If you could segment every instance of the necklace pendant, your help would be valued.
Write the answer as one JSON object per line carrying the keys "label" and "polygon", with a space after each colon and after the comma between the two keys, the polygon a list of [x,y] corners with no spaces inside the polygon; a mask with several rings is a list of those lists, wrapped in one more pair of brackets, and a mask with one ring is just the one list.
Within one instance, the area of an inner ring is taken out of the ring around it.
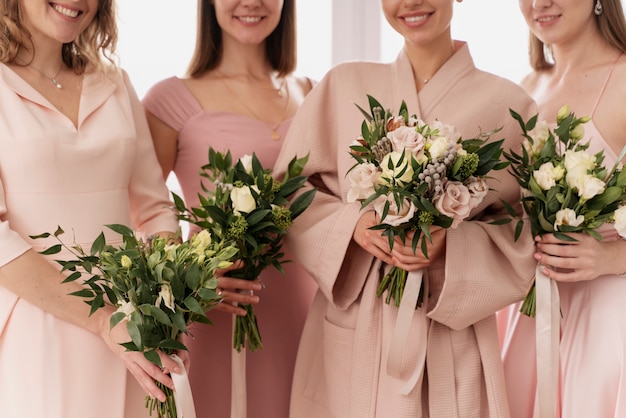
{"label": "necklace pendant", "polygon": [[275,130],[272,130],[272,134],[271,136],[274,141],[276,141],[280,140],[280,133]]}
{"label": "necklace pendant", "polygon": [[56,80],[56,78],[52,78],[50,79],[53,84],[54,84],[57,89],[62,89],[62,87],[63,87],[61,83]]}

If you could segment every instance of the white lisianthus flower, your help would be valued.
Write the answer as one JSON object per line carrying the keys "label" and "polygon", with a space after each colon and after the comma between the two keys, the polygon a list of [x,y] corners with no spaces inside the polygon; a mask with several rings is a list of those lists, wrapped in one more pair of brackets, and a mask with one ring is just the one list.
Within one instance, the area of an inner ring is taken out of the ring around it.
{"label": "white lisianthus flower", "polygon": [[394,226],[398,226],[411,220],[415,214],[416,208],[414,204],[410,200],[406,199],[403,200],[400,207],[397,206],[394,198],[391,194],[387,196],[382,196],[375,201],[373,206],[375,211],[381,218],[384,211],[385,202],[389,202],[389,209],[385,218],[381,220],[382,223]]}
{"label": "white lisianthus flower", "polygon": [[584,200],[588,200],[601,193],[604,192],[606,186],[604,182],[596,177],[588,174],[578,176],[568,176],[568,182],[573,188],[577,190],[579,197]]}
{"label": "white lisianthus flower", "polygon": [[180,244],[169,244],[164,247],[164,250],[166,254],[166,259],[170,261],[175,261],[176,257],[176,253],[178,249],[180,246]]}
{"label": "white lisianthus flower", "polygon": [[614,219],[614,228],[622,238],[626,239],[626,206],[620,206],[614,213],[613,217]]}
{"label": "white lisianthus flower", "polygon": [[556,185],[555,167],[552,162],[548,162],[541,165],[538,170],[533,171],[533,177],[538,185],[543,190],[549,190]]}
{"label": "white lisianthus flower", "polygon": [[160,307],[162,301],[166,307],[175,312],[175,299],[171,287],[168,283],[161,284],[160,290],[155,305],[156,307]]}
{"label": "white lisianthus flower", "polygon": [[120,262],[122,267],[126,269],[130,269],[132,266],[132,260],[126,255],[122,255]]}
{"label": "white lisianthus flower", "polygon": [[380,172],[374,164],[370,163],[364,163],[356,166],[348,173],[348,177],[351,183],[351,187],[347,194],[347,201],[351,203],[361,199],[365,199],[375,192],[375,186],[379,182]]}
{"label": "white lisianthus flower", "polygon": [[248,154],[246,154],[239,159],[245,170],[248,174],[252,174],[252,156]]}
{"label": "white lisianthus flower", "polygon": [[596,160],[594,156],[584,151],[579,151],[567,150],[564,155],[564,166],[567,173],[566,181],[570,182],[569,177],[572,175],[578,176],[586,174],[591,170],[595,168]]}
{"label": "white lisianthus flower", "polygon": [[393,145],[393,150],[399,152],[403,150],[412,154],[418,159],[423,153],[425,142],[424,137],[413,127],[401,126],[386,135]]}
{"label": "white lisianthus flower", "polygon": [[580,140],[584,137],[585,131],[584,126],[581,122],[581,124],[577,124],[570,132],[570,137],[576,142]]}
{"label": "white lisianthus flower", "polygon": [[[400,184],[407,184],[412,180],[414,172],[410,162],[411,154],[407,153],[404,154],[404,160],[401,162],[402,153],[394,151],[387,154],[380,163],[380,167],[382,171],[380,178],[380,183],[393,184],[393,179]],[[391,162],[392,168],[388,167]]]}
{"label": "white lisianthus flower", "polygon": [[449,148],[450,143],[447,137],[443,136],[439,136],[431,140],[427,145],[428,152],[430,156],[432,161],[434,161],[442,159]]}
{"label": "white lisianthus flower", "polygon": [[568,208],[560,210],[556,213],[556,220],[554,224],[554,229],[557,230],[560,225],[579,226],[584,222],[584,216],[580,215],[576,216],[576,214],[574,210]]}
{"label": "white lisianthus flower", "polygon": [[542,120],[536,123],[535,128],[527,132],[527,135],[531,137],[533,141],[532,146],[527,138],[523,142],[523,146],[531,157],[535,157],[540,154],[548,139],[550,134],[549,126],[546,120]]}
{"label": "white lisianthus flower", "polygon": [[[230,191],[230,196],[232,203],[233,209],[238,213],[244,212],[249,213],[256,209],[256,202],[254,196],[253,196],[249,186],[245,186],[241,187],[235,187]],[[254,185],[253,188],[257,188]],[[258,192],[258,189],[255,190]]]}
{"label": "white lisianthus flower", "polygon": [[119,301],[118,303],[119,307],[116,311],[116,313],[120,312],[124,314],[125,314],[125,318],[126,320],[130,319],[131,314],[136,311],[136,309],[132,302],[128,301]]}
{"label": "white lisianthus flower", "polygon": [[557,115],[557,123],[559,123],[559,124],[567,118],[570,114],[570,110],[569,105],[565,104],[558,110]]}
{"label": "white lisianthus flower", "polygon": [[212,243],[212,238],[210,232],[204,229],[194,235],[193,236],[191,241],[192,247],[197,248],[202,248],[203,250],[208,247]]}

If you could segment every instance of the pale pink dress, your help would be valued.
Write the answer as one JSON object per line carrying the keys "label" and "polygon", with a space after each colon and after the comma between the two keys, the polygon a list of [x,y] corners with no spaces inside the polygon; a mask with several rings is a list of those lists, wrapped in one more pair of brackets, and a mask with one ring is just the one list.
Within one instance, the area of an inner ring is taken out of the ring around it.
{"label": "pale pink dress", "polygon": [[[0,200],[0,268],[30,249],[41,250],[54,241],[32,240],[27,236],[55,230],[58,224],[67,232],[62,237],[71,244],[73,238],[87,249],[106,224],[119,223],[135,226],[145,233],[177,230],[177,221],[169,206],[167,190],[161,176],[141,104],[124,73],[112,74],[109,79],[99,75],[85,75],[80,103],[78,127],[3,63],[0,67]],[[101,338],[83,329],[63,321],[22,299],[0,285],[0,418],[135,418],[148,416],[143,393],[120,359],[111,352]],[[107,240],[113,244],[119,235],[108,231]]]}
{"label": "pale pink dress", "polygon": [[[305,318],[316,289],[315,283],[296,262],[285,264],[285,276],[273,268],[268,268],[260,277],[265,288],[259,293],[261,300],[255,307],[264,349],[247,354],[247,402],[249,418],[288,418],[290,390],[297,349]],[[149,90],[143,102],[146,109],[178,132],[178,152],[174,170],[181,187],[187,206],[197,206],[201,180],[199,173],[200,167],[208,162],[208,150],[210,146],[221,152],[230,150],[235,161],[243,155],[255,152],[264,166],[271,168],[275,162],[282,142],[272,140],[270,127],[262,122],[244,115],[220,111],[203,110],[199,104],[180,79],[173,77],[162,81]],[[190,350],[191,360],[190,378],[198,417],[225,418],[230,417],[231,381],[232,315],[217,311],[208,313],[213,326],[199,325],[192,329],[193,337],[183,340]],[[284,138],[291,120],[285,120],[277,130]],[[287,258],[292,259],[287,250]]]}
{"label": "pale pink dress", "polygon": [[[622,418],[626,416],[626,277],[607,275],[593,280],[571,283],[558,283],[562,316],[560,327],[560,374],[559,400],[562,418]],[[498,318],[503,348],[503,358],[512,418],[540,418],[537,411],[535,341],[535,320],[519,313],[519,303],[499,312]],[[585,138],[590,141],[589,153],[594,154],[603,149],[605,157],[604,163],[607,168],[611,168],[617,159],[617,155],[606,142],[591,120],[585,126]],[[604,225],[601,230],[605,240],[619,239],[612,225]],[[601,98],[611,73],[610,72],[591,112],[592,116]]]}

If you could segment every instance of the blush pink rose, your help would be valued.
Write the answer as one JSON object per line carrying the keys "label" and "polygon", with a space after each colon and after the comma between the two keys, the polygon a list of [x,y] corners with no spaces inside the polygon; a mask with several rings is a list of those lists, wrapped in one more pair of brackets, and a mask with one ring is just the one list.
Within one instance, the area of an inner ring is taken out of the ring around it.
{"label": "blush pink rose", "polygon": [[387,196],[382,196],[374,202],[374,210],[381,218],[384,211],[385,203],[389,201],[389,209],[387,215],[380,222],[393,226],[398,226],[408,222],[412,219],[415,213],[416,209],[415,205],[410,200],[406,199],[402,200],[400,208],[397,206],[394,198],[391,194]]}
{"label": "blush pink rose", "polygon": [[471,195],[469,190],[466,186],[459,182],[455,182],[449,181],[444,187],[443,193],[436,199],[435,206],[440,213],[453,219],[453,222],[450,228],[456,228],[460,222],[468,216],[471,210]]}

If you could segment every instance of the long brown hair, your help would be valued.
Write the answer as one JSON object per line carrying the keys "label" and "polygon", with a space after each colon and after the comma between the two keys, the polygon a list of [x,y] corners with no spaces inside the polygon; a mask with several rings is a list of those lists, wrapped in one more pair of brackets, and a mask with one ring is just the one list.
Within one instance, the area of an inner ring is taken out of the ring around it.
{"label": "long brown hair", "polygon": [[[102,56],[111,64],[116,65],[113,57],[117,41],[118,32],[116,20],[116,9],[115,0],[98,0],[98,10],[93,20],[89,25],[73,42],[64,44],[62,48],[62,57],[65,64],[79,74],[84,72],[89,63],[99,68],[104,67]],[[19,51],[23,48],[34,53],[34,47],[30,33],[23,24],[21,13],[20,0],[0,0],[0,63],[14,63]]]}
{"label": "long brown hair", "polygon": [[[212,0],[198,0],[198,13],[196,43],[193,55],[186,73],[191,77],[196,77],[217,67],[221,61],[223,54],[223,48],[222,31],[217,21],[216,12]],[[294,71],[296,66],[296,19],[295,0],[284,0],[280,21],[275,29],[265,41],[266,55],[272,68],[278,72],[281,77]]]}
{"label": "long brown hair", "polygon": [[[599,16],[594,14],[595,20],[602,37],[609,45],[617,49],[623,53],[626,53],[626,22],[622,5],[620,0],[600,0],[603,7],[603,11]],[[530,66],[537,71],[552,67],[553,63],[548,59],[547,54],[549,54],[549,45],[545,44],[530,32],[529,49]],[[596,0],[593,0],[591,8],[595,4]]]}

